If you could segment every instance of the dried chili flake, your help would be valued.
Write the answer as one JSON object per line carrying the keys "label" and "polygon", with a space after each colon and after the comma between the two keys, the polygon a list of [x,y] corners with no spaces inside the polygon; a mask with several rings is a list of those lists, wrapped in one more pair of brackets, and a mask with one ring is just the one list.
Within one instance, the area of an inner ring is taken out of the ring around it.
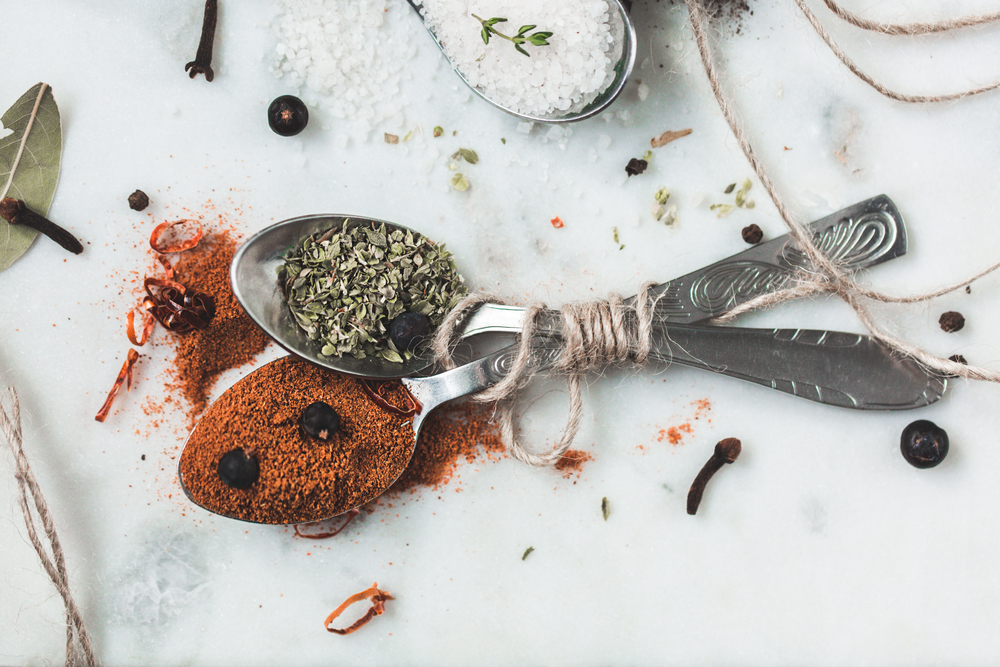
{"label": "dried chili flake", "polygon": [[[182,220],[160,223],[153,231],[150,238],[150,245],[154,251],[161,254],[168,253],[173,253],[185,251],[195,247],[201,240],[204,234],[204,230],[200,222],[188,219],[180,219]],[[162,244],[160,238],[167,231],[175,227],[187,223],[192,223],[196,225],[197,229],[191,237],[171,243]]]}
{"label": "dried chili flake", "polygon": [[[324,626],[330,632],[341,635],[346,635],[354,632],[369,622],[373,617],[384,613],[384,603],[395,598],[385,591],[379,590],[376,581],[369,589],[353,595],[346,600],[325,619]],[[365,599],[371,599],[372,607],[357,621],[347,628],[343,629],[330,628],[330,624],[350,606]]]}
{"label": "dried chili flake", "polygon": [[564,228],[564,222],[560,217],[556,216],[550,220],[551,223],[554,228]]}
{"label": "dried chili flake", "polygon": [[132,371],[135,364],[139,358],[139,354],[133,349],[129,349],[126,360],[113,385],[104,404],[95,417],[95,421],[102,422],[106,419],[113,402],[122,385],[125,384],[127,390],[131,390],[132,378]]}
{"label": "dried chili flake", "polygon": [[147,295],[143,300],[143,308],[167,329],[178,333],[207,328],[215,312],[215,303],[211,296],[186,288],[181,284],[171,280],[146,277],[144,285]]}
{"label": "dried chili flake", "polygon": [[345,514],[345,519],[341,525],[334,531],[321,532],[313,534],[301,533],[297,524],[293,526],[294,532],[297,537],[311,539],[325,539],[335,537],[350,524],[352,520],[360,514],[360,510],[352,509]]}
{"label": "dried chili flake", "polygon": [[410,417],[420,413],[422,410],[422,404],[403,386],[405,404],[402,408],[390,404],[386,398],[386,393],[390,383],[379,382],[366,378],[358,378],[365,392],[370,399],[380,407],[394,414],[400,415],[404,417]]}
{"label": "dried chili flake", "polygon": [[156,322],[156,320],[151,313],[146,312],[143,317],[143,327],[141,336],[137,337],[135,331],[134,318],[135,320],[135,310],[128,312],[127,319],[127,336],[129,340],[133,345],[141,347],[148,341]]}

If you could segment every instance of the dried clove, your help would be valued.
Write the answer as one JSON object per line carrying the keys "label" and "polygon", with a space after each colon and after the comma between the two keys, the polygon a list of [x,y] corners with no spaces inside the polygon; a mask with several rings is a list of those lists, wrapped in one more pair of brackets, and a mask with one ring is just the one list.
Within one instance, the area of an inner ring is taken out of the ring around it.
{"label": "dried clove", "polygon": [[695,515],[700,504],[705,487],[714,474],[720,470],[725,464],[729,464],[735,461],[741,451],[741,441],[735,438],[727,438],[716,444],[713,454],[703,467],[696,477],[689,491],[687,502],[687,514]]}
{"label": "dried clove", "polygon": [[218,0],[206,0],[201,37],[196,55],[195,60],[187,63],[184,71],[188,71],[192,80],[199,73],[204,74],[207,81],[211,82],[215,76],[211,66],[211,62],[213,54],[213,45],[217,21],[218,7]]}
{"label": "dried clove", "polygon": [[80,254],[83,250],[82,244],[70,233],[44,217],[30,210],[21,200],[10,198],[5,198],[0,201],[0,216],[13,225],[25,225],[47,236],[67,250],[75,254]]}

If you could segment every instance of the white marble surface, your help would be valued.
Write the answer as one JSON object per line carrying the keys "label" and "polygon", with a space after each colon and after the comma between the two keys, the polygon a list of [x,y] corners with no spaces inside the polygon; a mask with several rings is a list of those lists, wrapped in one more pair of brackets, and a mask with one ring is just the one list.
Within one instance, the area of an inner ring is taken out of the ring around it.
{"label": "white marble surface", "polygon": [[[65,132],[62,176],[50,213],[88,244],[79,258],[41,241],[0,277],[0,372],[22,395],[27,450],[55,516],[74,589],[104,665],[401,664],[989,664],[1000,652],[1000,528],[995,386],[958,382],[938,405],[910,414],[865,414],[843,411],[691,370],[611,371],[589,383],[581,446],[595,457],[574,480],[508,460],[462,468],[459,483],[368,514],[331,542],[302,541],[283,527],[255,527],[214,517],[182,499],[173,471],[186,426],[180,411],[164,414],[157,428],[143,412],[144,395],[162,396],[167,350],[155,347],[106,424],[92,420],[128,348],[122,327],[153,223],[208,206],[248,233],[293,215],[326,212],[356,213],[398,221],[448,241],[471,285],[550,304],[634,289],[645,279],[666,280],[745,248],[738,230],[753,221],[774,237],[783,226],[757,184],[754,209],[719,219],[708,209],[727,184],[751,175],[707,87],[682,6],[637,0],[639,56],[633,84],[607,115],[578,124],[564,141],[549,140],[543,126],[521,134],[516,122],[467,93],[403,2],[390,2],[390,25],[414,52],[405,70],[401,134],[421,126],[424,134],[404,144],[337,139],[347,125],[314,106],[309,130],[292,140],[272,135],[263,118],[267,103],[288,89],[269,72],[275,42],[267,3],[222,2],[213,83],[188,79],[182,69],[197,47],[201,0],[74,2],[4,2],[0,104],[4,108],[40,79],[53,85]],[[908,223],[910,252],[867,276],[878,289],[903,294],[954,282],[998,259],[995,176],[1000,146],[996,93],[938,106],[906,106],[880,97],[837,62],[789,1],[750,0],[754,14],[718,26],[716,43],[728,90],[776,184],[798,213],[811,219],[883,191],[894,199]],[[53,664],[62,661],[62,606],[26,540],[9,455],[3,454],[0,481],[0,665]],[[839,24],[819,1],[809,3],[857,62],[896,89],[920,93],[960,89],[1000,78],[998,28],[911,39],[876,36]],[[999,279],[921,305],[877,310],[893,330],[941,355],[963,354],[974,363],[996,366]],[[385,616],[350,638],[328,635],[320,622],[343,598],[376,582],[396,595]],[[861,330],[851,310],[833,298],[822,298],[743,318],[743,324]],[[918,472],[898,455],[899,432],[915,418],[931,418],[949,431],[953,451],[939,468]],[[985,0],[844,0],[848,7],[882,19],[926,19],[996,8]],[[696,518],[684,514],[685,490],[719,438],[741,438],[744,454],[714,481]],[[536,447],[561,426],[566,398],[561,387],[551,384],[521,422]],[[694,134],[658,150],[646,174],[626,180],[623,166],[663,130],[689,127]],[[460,146],[478,151],[480,164],[462,167],[473,185],[466,193],[450,191],[447,155]],[[650,219],[653,192],[665,184],[678,201],[680,223],[672,230]],[[657,440],[661,429],[691,421],[700,398],[712,407],[677,447]],[[936,318],[950,308],[964,312],[969,324],[957,335],[940,332]],[[154,200],[146,216],[127,210],[124,198],[138,186]],[[613,511],[605,523],[599,506],[606,495]],[[217,393],[246,371],[226,375]],[[431,139],[436,124],[449,134]]]}

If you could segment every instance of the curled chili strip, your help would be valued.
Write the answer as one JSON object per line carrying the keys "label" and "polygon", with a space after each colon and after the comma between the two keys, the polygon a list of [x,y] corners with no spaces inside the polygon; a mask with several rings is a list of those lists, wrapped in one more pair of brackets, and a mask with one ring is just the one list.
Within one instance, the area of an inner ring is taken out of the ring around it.
{"label": "curled chili strip", "polygon": [[179,333],[206,328],[214,315],[215,311],[215,303],[211,296],[186,288],[181,284],[171,280],[154,278],[145,278],[144,285],[147,295],[142,301],[143,308],[167,329]]}
{"label": "curled chili strip", "polygon": [[339,534],[354,518],[360,514],[360,510],[352,509],[346,513],[344,522],[336,530],[329,532],[322,532],[314,534],[308,534],[300,532],[298,524],[293,526],[296,537],[311,539],[325,539],[333,537]]}
{"label": "curled chili strip", "polygon": [[172,280],[174,276],[174,271],[168,260],[165,256],[161,255],[157,255],[156,258],[164,268],[165,272],[165,279]]}
{"label": "curled chili strip", "polygon": [[[204,231],[200,222],[194,220],[182,219],[177,221],[160,223],[153,231],[150,238],[150,245],[155,252],[163,254],[186,251],[195,247],[203,237]],[[160,238],[167,230],[186,223],[193,223],[198,226],[196,232],[189,238],[173,244],[161,245]]]}
{"label": "curled chili strip", "polygon": [[134,322],[135,316],[135,310],[128,312],[127,319],[127,336],[129,340],[133,345],[141,347],[148,341],[156,322],[155,318],[147,311],[143,317],[143,327],[141,335],[137,338],[135,331],[135,326]]}
{"label": "curled chili strip", "polygon": [[385,396],[388,390],[388,383],[380,382],[367,378],[359,378],[362,387],[367,395],[375,404],[392,413],[400,415],[404,417],[410,417],[420,413],[422,410],[422,405],[405,386],[402,387],[405,394],[405,404],[403,408],[398,407],[389,403]]}
{"label": "curled chili strip", "polygon": [[130,390],[132,382],[132,370],[140,355],[135,350],[130,348],[128,352],[126,360],[115,381],[111,389],[105,402],[95,417],[95,421],[103,422],[107,416],[114,400],[122,385],[126,384],[127,390]]}
{"label": "curled chili strip", "polygon": [[[384,614],[384,602],[394,599],[390,594],[379,589],[376,582],[368,589],[359,593],[352,595],[326,618],[324,625],[329,632],[344,635],[352,633],[366,624],[375,616]],[[351,605],[365,599],[371,599],[372,607],[357,621],[347,628],[343,629],[330,628],[330,624]]]}

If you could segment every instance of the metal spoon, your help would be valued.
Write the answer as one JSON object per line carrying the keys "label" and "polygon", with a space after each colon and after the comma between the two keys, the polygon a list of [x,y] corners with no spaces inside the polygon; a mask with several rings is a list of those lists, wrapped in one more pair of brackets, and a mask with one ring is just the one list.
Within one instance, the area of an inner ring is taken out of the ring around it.
{"label": "metal spoon", "polygon": [[[282,256],[307,236],[339,225],[348,217],[354,224],[381,223],[391,230],[408,228],[379,220],[336,215],[312,215],[292,219],[267,227],[246,241],[235,254],[230,271],[233,292],[249,316],[282,347],[315,364],[350,375],[384,379],[411,376],[426,370],[433,363],[425,353],[399,365],[379,358],[328,357],[320,354],[320,346],[308,339],[292,318],[278,283],[275,269],[282,264]],[[714,317],[754,297],[781,288],[807,261],[788,234],[671,281],[653,288],[653,295],[660,297],[655,312],[660,323],[690,324]],[[810,226],[819,247],[830,257],[855,270],[867,268],[906,253],[906,235],[901,216],[892,201],[883,194],[816,221]],[[511,306],[485,305],[470,317],[463,330],[463,338],[485,332],[520,333],[525,309]],[[557,334],[558,312],[550,312],[541,322],[541,333]]]}
{"label": "metal spoon", "polygon": [[[581,109],[544,116],[535,116],[510,109],[497,103],[469,82],[461,70],[456,67],[455,71],[467,86],[480,97],[494,106],[510,114],[527,121],[542,122],[552,124],[574,122],[596,115],[602,111],[614,101],[623,89],[633,69],[637,50],[635,29],[630,17],[631,0],[608,0],[614,25],[620,37],[620,53],[614,67],[614,77],[610,84],[591,102]],[[407,0],[423,23],[424,18],[420,8],[423,3],[419,0]],[[447,53],[435,34],[428,29],[428,31],[447,59]]]}
{"label": "metal spoon", "polygon": [[[947,379],[933,374],[911,359],[900,357],[867,336],[818,330],[772,329],[672,325],[655,333],[660,359],[738,378],[829,405],[862,410],[905,410],[929,405],[940,399],[946,389]],[[401,381],[423,407],[412,421],[415,441],[428,414],[444,402],[491,387],[507,376],[516,355],[516,346],[511,346],[452,370],[424,378],[405,378]],[[532,361],[533,372],[541,371],[553,364],[562,349],[550,339],[538,337]],[[303,523],[327,519],[357,507],[335,507],[320,511],[317,516],[297,517]],[[382,490],[376,490],[356,505],[361,506],[381,494]],[[192,502],[198,503],[187,488],[179,469],[181,485]],[[202,505],[206,510],[225,515],[219,509]],[[252,381],[250,375],[240,382]]]}

